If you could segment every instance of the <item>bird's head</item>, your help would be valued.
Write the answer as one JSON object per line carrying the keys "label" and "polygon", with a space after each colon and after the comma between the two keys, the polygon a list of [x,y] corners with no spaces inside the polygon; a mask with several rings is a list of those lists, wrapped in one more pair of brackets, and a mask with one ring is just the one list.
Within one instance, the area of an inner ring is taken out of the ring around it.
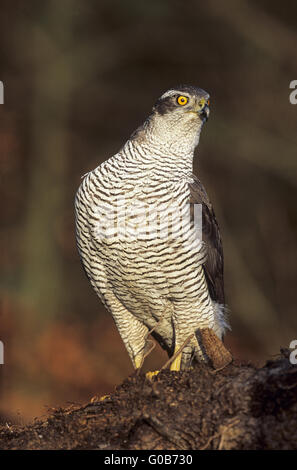
{"label": "bird's head", "polygon": [[154,139],[162,142],[173,151],[184,151],[184,153],[192,152],[199,142],[199,137],[202,126],[207,121],[209,114],[209,94],[201,88],[183,85],[168,90],[159,98],[155,104],[147,122],[147,127]]}
{"label": "bird's head", "polygon": [[190,120],[196,122],[198,126],[205,122],[208,118],[209,114],[209,94],[205,91],[203,89],[191,86],[182,85],[178,87],[170,89],[163,94],[157,101],[152,111],[166,118],[165,119],[187,123]]}

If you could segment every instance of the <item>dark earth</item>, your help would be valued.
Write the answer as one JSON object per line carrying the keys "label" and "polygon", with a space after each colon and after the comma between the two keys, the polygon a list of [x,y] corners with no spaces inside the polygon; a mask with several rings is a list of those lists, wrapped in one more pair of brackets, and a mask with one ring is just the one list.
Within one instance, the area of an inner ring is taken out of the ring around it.
{"label": "dark earth", "polygon": [[61,409],[57,409],[44,421],[37,420],[32,424],[25,426],[5,424],[0,427],[0,449],[75,449],[130,450],[147,449],[151,450],[236,449],[297,449],[297,366],[290,363],[288,350],[281,350],[281,354],[273,360],[268,361],[264,367],[258,368],[250,364],[238,364],[234,361],[221,369],[215,369],[209,364],[199,363],[191,370],[180,372],[164,370],[150,379],[142,374],[128,377],[109,397],[94,397],[88,404]]}

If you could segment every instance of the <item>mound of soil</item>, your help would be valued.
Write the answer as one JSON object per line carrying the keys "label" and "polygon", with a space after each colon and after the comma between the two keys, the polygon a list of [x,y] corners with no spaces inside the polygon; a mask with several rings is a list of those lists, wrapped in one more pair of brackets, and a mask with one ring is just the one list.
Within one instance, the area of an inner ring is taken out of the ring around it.
{"label": "mound of soil", "polygon": [[91,402],[83,406],[55,410],[48,419],[25,426],[0,426],[0,449],[89,449],[136,450],[147,449],[151,450],[236,449],[297,449],[297,366],[290,364],[288,351],[282,351],[281,356],[260,368],[249,365],[231,363],[221,370],[217,370],[206,364],[197,364],[192,370],[181,372],[162,371],[151,379],[143,375],[129,377],[109,396],[101,398],[94,397]]}

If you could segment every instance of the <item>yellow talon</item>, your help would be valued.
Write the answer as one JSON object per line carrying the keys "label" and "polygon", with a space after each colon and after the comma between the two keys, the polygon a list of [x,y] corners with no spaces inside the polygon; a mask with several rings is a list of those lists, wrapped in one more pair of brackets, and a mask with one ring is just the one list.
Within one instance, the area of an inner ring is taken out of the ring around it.
{"label": "yellow talon", "polygon": [[182,354],[180,353],[173,361],[170,366],[170,370],[175,371],[180,371],[181,367],[181,360]]}
{"label": "yellow talon", "polygon": [[101,397],[95,396],[93,396],[90,401],[91,403],[95,403],[100,401],[104,401],[106,399],[110,397],[110,395],[105,395]]}
{"label": "yellow talon", "polygon": [[158,371],[150,371],[146,373],[146,378],[150,380],[160,372]]}
{"label": "yellow talon", "polygon": [[105,395],[101,397],[100,396],[99,401],[103,401],[111,396],[109,395]]}
{"label": "yellow talon", "polygon": [[136,355],[134,359],[134,364],[136,369],[137,369],[141,368],[143,361],[143,354]]}

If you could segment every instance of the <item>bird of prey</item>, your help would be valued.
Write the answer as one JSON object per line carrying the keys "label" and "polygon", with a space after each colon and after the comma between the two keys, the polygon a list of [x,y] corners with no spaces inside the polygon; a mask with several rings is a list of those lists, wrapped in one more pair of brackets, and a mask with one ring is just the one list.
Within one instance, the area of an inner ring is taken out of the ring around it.
{"label": "bird of prey", "polygon": [[201,88],[183,85],[168,90],[158,99],[149,116],[116,154],[85,175],[76,195],[76,223],[77,245],[84,269],[95,291],[112,315],[135,369],[140,369],[148,350],[148,336],[152,335],[167,352],[171,360],[170,369],[177,371],[188,368],[194,360],[206,360],[205,353],[199,339],[198,329],[210,328],[220,340],[228,326],[226,318],[223,279],[223,254],[220,233],[211,203],[199,179],[193,175],[193,163],[194,151],[198,144],[201,130],[209,115],[209,94]]}

